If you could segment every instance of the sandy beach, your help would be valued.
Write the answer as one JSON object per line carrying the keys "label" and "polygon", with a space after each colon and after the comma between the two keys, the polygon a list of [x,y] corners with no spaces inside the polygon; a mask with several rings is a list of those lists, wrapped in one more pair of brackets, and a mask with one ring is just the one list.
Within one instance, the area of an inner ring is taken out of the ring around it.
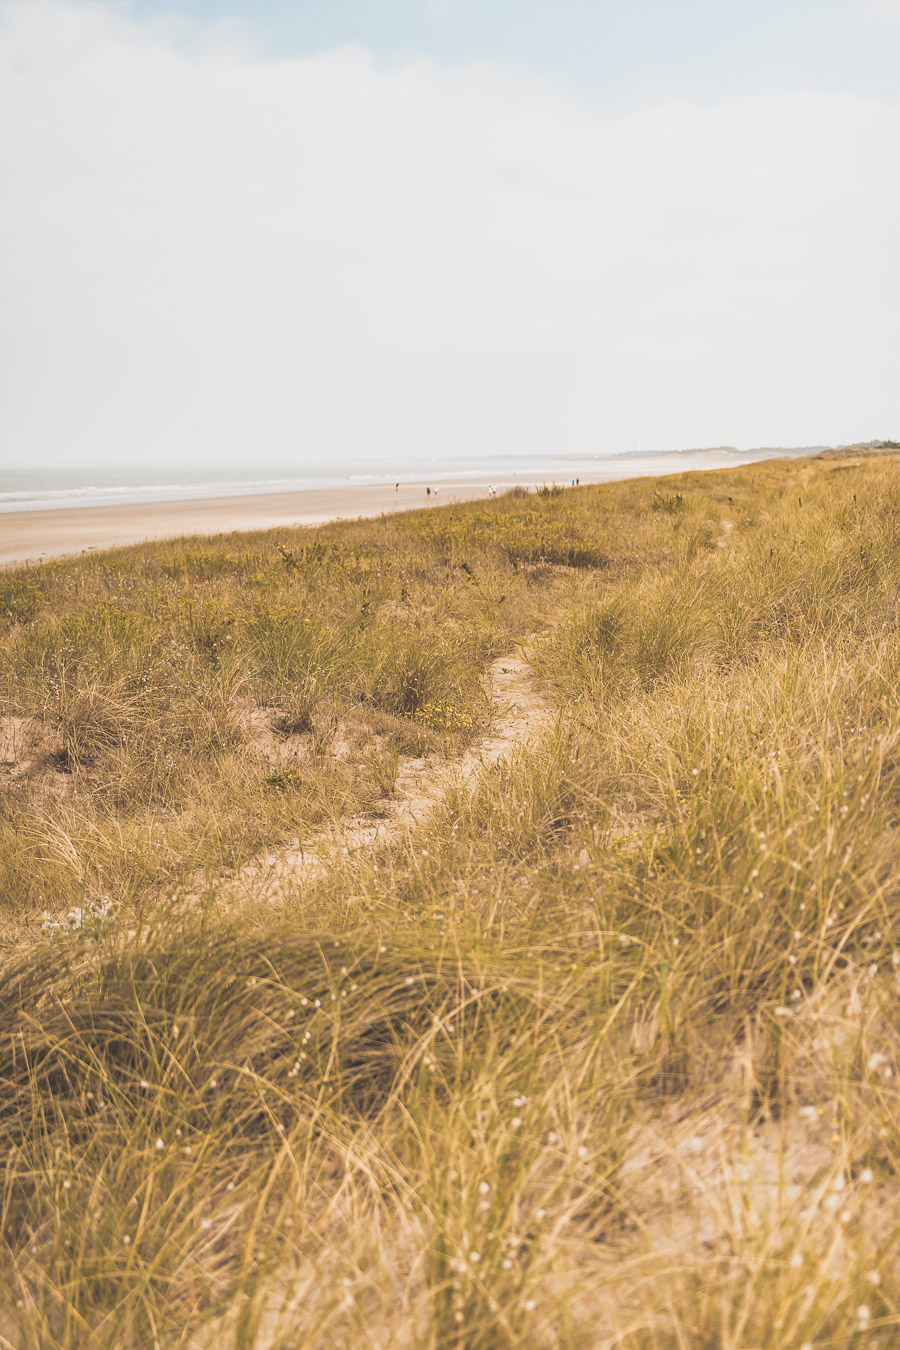
{"label": "sandy beach", "polygon": [[0,564],[7,565],[138,543],[152,539],[315,524],[342,518],[372,517],[385,513],[487,496],[488,484],[441,485],[437,495],[427,495],[425,484],[401,484],[397,491],[392,485],[363,485],[255,495],[16,512],[0,515]]}
{"label": "sandy beach", "polygon": [[[12,565],[165,538],[324,523],[333,520],[365,517],[488,497],[489,483],[481,481],[432,482],[430,496],[425,482],[393,484],[354,484],[264,494],[8,512],[0,514],[0,565]],[[635,477],[724,467],[752,459],[722,451],[674,452],[623,461],[620,467],[605,459],[595,470],[588,466],[581,470],[581,484]],[[533,488],[540,484],[523,474],[495,481],[499,493],[517,486]],[[570,483],[563,475],[558,481]]]}

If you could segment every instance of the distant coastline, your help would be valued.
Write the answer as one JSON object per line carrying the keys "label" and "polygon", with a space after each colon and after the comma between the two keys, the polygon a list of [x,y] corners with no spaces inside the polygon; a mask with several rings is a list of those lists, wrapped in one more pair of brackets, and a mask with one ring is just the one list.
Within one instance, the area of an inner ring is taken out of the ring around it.
{"label": "distant coastline", "polygon": [[169,466],[155,471],[143,468],[133,470],[90,467],[75,470],[63,467],[34,470],[0,470],[0,517],[20,512],[68,510],[147,503],[195,501],[352,488],[432,483],[459,486],[510,480],[517,482],[571,481],[573,477],[588,481],[601,481],[653,472],[677,471],[684,462],[700,459],[706,468],[779,456],[814,454],[827,447],[788,449],[768,447],[744,451],[728,446],[666,451],[642,450],[609,455],[477,456],[463,455],[438,461],[404,461],[377,472],[360,460],[329,465],[269,466],[252,475],[234,468],[182,470]]}
{"label": "distant coastline", "polygon": [[486,497],[492,484],[501,492],[517,486],[533,488],[545,483],[592,483],[734,466],[766,459],[830,453],[824,446],[795,450],[771,448],[742,452],[728,446],[710,449],[664,452],[640,451],[615,456],[518,458],[496,457],[473,470],[462,460],[436,463],[414,477],[397,472],[394,479],[362,473],[290,479],[186,478],[182,483],[167,481],[99,482],[79,482],[70,472],[68,481],[39,481],[39,475],[0,476],[0,565],[13,565],[170,537],[321,524],[337,518],[370,517],[389,512]]}

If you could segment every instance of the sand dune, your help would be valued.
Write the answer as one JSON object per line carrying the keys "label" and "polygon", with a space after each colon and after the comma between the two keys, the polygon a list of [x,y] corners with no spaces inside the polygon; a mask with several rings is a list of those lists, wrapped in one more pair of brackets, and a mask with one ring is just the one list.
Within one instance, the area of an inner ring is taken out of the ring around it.
{"label": "sand dune", "polygon": [[268,494],[64,509],[16,512],[0,515],[0,563],[7,564],[73,554],[85,550],[132,544],[150,539],[318,523],[344,517],[369,517],[392,511],[487,496],[487,483],[443,485],[437,496],[426,496],[426,484],[401,484],[399,490],[383,485],[359,485]]}
{"label": "sand dune", "polygon": [[[428,495],[426,482],[401,483],[398,489],[389,484],[355,484],[244,496],[224,496],[193,500],[146,502],[5,513],[0,514],[0,565],[32,561],[163,538],[322,523],[339,518],[373,517],[388,512],[488,497],[487,481],[437,482],[438,491]],[[772,451],[743,457],[727,450],[704,450],[622,459],[621,467],[605,459],[594,471],[588,466],[581,470],[582,483],[723,467],[755,458],[771,457]],[[538,486],[525,473],[496,481],[501,492],[516,486]],[[560,481],[570,481],[563,473]]]}

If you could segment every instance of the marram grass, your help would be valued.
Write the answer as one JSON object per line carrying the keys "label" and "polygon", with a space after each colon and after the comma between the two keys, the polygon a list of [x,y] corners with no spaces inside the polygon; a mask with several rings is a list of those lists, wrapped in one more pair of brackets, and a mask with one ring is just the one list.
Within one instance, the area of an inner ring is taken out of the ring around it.
{"label": "marram grass", "polygon": [[[0,1346],[43,1347],[386,1347],[529,1350],[832,1350],[900,1344],[897,859],[900,788],[899,465],[890,458],[804,461],[518,498],[318,530],[155,545],[4,574],[2,679],[13,762],[6,766],[0,837],[5,949],[0,989]],[[400,756],[453,757],[489,730],[491,707],[479,677],[490,659],[523,643],[556,713],[545,733],[473,783],[452,788],[427,828],[286,887],[277,911],[257,895],[217,900],[217,882],[257,851],[308,836],[344,815],[377,814],[395,789]]]}

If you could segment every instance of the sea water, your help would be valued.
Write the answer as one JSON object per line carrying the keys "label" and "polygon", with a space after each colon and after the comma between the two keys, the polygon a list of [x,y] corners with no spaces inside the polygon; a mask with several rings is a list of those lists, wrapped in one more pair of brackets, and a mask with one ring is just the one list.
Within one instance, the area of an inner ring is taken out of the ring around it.
{"label": "sea water", "polygon": [[743,451],[723,447],[701,451],[627,452],[614,455],[472,456],[408,459],[390,464],[358,459],[327,463],[307,461],[250,469],[244,466],[177,468],[80,468],[0,469],[0,513],[146,502],[159,502],[266,494],[354,485],[423,482],[437,484],[460,482],[539,483],[571,483],[675,472],[701,461],[703,467],[722,467],[780,455],[813,453],[819,446],[796,451],[766,449]]}

